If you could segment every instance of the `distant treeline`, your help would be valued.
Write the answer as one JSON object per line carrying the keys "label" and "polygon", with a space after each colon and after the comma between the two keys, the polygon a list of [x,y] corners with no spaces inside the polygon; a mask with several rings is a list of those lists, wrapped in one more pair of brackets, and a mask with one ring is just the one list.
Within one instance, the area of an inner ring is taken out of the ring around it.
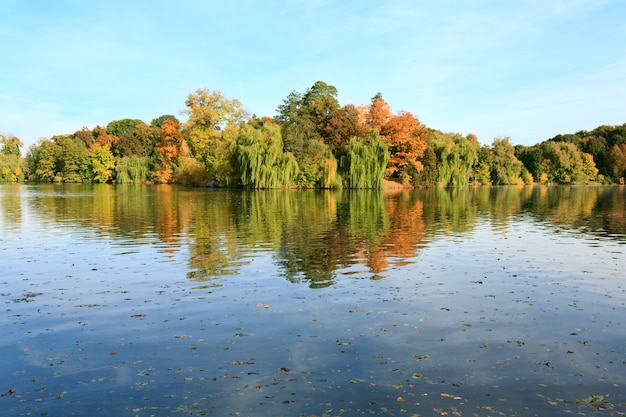
{"label": "distant treeline", "polygon": [[0,181],[120,183],[178,183],[186,185],[255,188],[382,188],[387,180],[409,187],[530,184],[534,182],[566,184],[602,183],[623,183],[626,175],[626,126],[601,126],[589,132],[585,131],[557,136],[532,146],[512,145],[509,138],[495,138],[490,146],[480,144],[476,136],[442,132],[427,127],[408,111],[394,112],[379,92],[367,105],[339,104],[335,87],[319,81],[305,91],[290,93],[278,107],[275,117],[259,117],[248,114],[237,99],[228,99],[218,91],[199,89],[187,96],[185,114],[189,119],[182,124],[174,115],[163,115],[152,120],[149,124],[137,119],[112,120],[106,127],[84,128],[71,134],[64,134],[41,140],[28,149],[25,158],[21,156],[22,142],[17,136],[0,134]]}

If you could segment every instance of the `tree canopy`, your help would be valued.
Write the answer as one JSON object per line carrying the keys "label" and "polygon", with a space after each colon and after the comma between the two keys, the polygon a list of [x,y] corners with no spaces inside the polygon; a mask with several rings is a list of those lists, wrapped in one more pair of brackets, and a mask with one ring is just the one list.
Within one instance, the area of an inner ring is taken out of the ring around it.
{"label": "tree canopy", "polygon": [[149,122],[128,118],[110,121],[106,126],[84,127],[73,133],[63,133],[42,139],[27,150],[25,158],[21,156],[22,141],[14,135],[0,134],[0,181],[116,182],[121,183],[153,182],[255,188],[380,188],[385,180],[411,187],[486,185],[509,185],[537,183],[577,184],[594,183],[623,183],[626,175],[626,125],[600,126],[592,130],[561,134],[531,146],[513,145],[510,138],[494,138],[491,145],[481,145],[475,135],[444,132],[428,127],[408,110],[395,111],[379,91],[367,104],[340,103],[338,88],[323,81],[317,81],[303,91],[293,91],[278,105],[274,117],[251,117],[238,99],[225,97],[219,90],[200,88],[188,95],[182,113],[187,118],[182,123],[175,115],[165,114],[154,118]]}

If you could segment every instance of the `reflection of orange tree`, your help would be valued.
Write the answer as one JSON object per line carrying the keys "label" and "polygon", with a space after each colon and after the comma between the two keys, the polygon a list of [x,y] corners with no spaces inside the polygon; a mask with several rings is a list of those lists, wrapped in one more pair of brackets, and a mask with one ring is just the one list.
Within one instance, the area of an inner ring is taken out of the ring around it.
{"label": "reflection of orange tree", "polygon": [[177,252],[179,246],[178,241],[178,236],[181,229],[180,221],[182,217],[179,210],[186,205],[180,203],[178,197],[177,188],[169,185],[155,185],[157,196],[158,194],[158,202],[156,206],[155,227],[160,239],[165,245],[164,251],[168,253],[173,253]]}
{"label": "reflection of orange tree", "polygon": [[423,217],[423,202],[417,198],[417,194],[412,192],[401,192],[387,195],[384,202],[386,214],[389,220],[389,226],[381,236],[379,242],[368,249],[367,253],[361,251],[360,256],[364,258],[371,271],[375,274],[375,278],[383,278],[379,274],[387,270],[391,258],[394,265],[401,265],[409,263],[407,259],[416,255],[418,246],[426,239],[426,229]]}

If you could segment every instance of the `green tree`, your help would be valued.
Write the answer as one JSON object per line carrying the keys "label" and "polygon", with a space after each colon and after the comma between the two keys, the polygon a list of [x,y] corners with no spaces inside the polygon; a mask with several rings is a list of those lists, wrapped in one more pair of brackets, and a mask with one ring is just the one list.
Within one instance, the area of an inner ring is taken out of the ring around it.
{"label": "green tree", "polygon": [[89,171],[89,157],[87,148],[82,140],[72,135],[57,135],[51,139],[58,145],[57,162],[57,168],[60,168],[59,176],[54,180],[63,182],[78,183],[89,180],[88,169]]}
{"label": "green tree", "polygon": [[548,141],[541,144],[544,159],[541,163],[540,168],[541,173],[546,175],[549,180],[563,184],[577,184],[586,182],[594,179],[597,172],[591,156],[584,157],[582,152],[573,143]]}
{"label": "green tree", "polygon": [[88,151],[89,163],[88,174],[88,178],[91,182],[100,183],[107,183],[112,179],[115,166],[115,160],[111,151],[105,146],[94,144]]}
{"label": "green tree", "polygon": [[144,156],[132,155],[134,156],[127,156],[120,159],[115,166],[116,178],[116,182],[120,184],[138,184],[146,181],[149,169],[148,158]]}
{"label": "green tree", "polygon": [[181,123],[178,118],[172,115],[166,114],[153,119],[150,124],[150,125],[159,129],[162,127],[163,123],[167,120],[171,120],[180,125]]}
{"label": "green tree", "polygon": [[414,173],[412,183],[420,186],[427,187],[436,186],[438,177],[437,156],[433,149],[432,145],[429,141],[423,155],[420,159],[423,167],[421,171]]}
{"label": "green tree", "polygon": [[515,155],[515,149],[510,142],[510,138],[506,137],[504,138],[495,138],[491,147],[490,154],[490,161],[489,165],[491,182],[496,185],[513,185],[520,184],[523,164]]}
{"label": "green tree", "polygon": [[29,180],[43,182],[51,182],[55,177],[57,169],[56,168],[56,159],[58,151],[56,144],[48,139],[41,139],[38,143],[31,146],[28,151],[26,157],[27,164],[30,175]]}
{"label": "green tree", "polygon": [[125,133],[134,134],[137,125],[144,123],[138,119],[124,119],[112,121],[108,123],[105,130],[107,134],[118,137]]}
{"label": "green tree", "polygon": [[474,169],[478,161],[478,153],[479,147],[471,134],[466,137],[456,134],[452,134],[433,131],[432,136],[432,143],[438,162],[438,184],[444,186],[467,186],[474,177]]}
{"label": "green tree", "polygon": [[388,146],[380,136],[376,130],[371,130],[369,137],[365,139],[357,138],[353,138],[350,142],[347,153],[342,159],[340,165],[342,175],[348,188],[381,189],[383,186],[386,169],[389,158]]}
{"label": "green tree", "polygon": [[282,188],[293,186],[298,170],[298,165],[292,154],[283,152],[283,144],[279,126],[272,123],[265,123],[260,129],[247,124],[242,127],[236,141],[235,155],[242,185],[247,188],[261,189]]}

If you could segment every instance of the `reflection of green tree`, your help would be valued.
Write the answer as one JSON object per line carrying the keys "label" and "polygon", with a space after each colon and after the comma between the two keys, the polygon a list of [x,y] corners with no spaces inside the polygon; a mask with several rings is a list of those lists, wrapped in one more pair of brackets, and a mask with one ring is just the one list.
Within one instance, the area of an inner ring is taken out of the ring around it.
{"label": "reflection of green tree", "polygon": [[0,190],[0,211],[2,214],[2,223],[12,228],[20,224],[22,217],[21,201],[23,188],[16,184],[2,184]]}
{"label": "reflection of green tree", "polygon": [[489,211],[492,224],[497,228],[504,228],[511,222],[514,216],[521,211],[532,194],[533,187],[496,187],[492,188],[488,187],[485,189],[489,191]]}
{"label": "reflection of green tree", "polygon": [[475,189],[468,187],[457,187],[453,188],[439,188],[423,191],[425,200],[429,202],[424,205],[424,215],[426,219],[430,219],[435,225],[435,232],[444,234],[459,233],[464,233],[473,229],[478,212],[478,208],[475,198]]}
{"label": "reflection of green tree", "polygon": [[285,278],[292,282],[308,281],[312,287],[324,287],[332,284],[335,279],[335,273],[339,264],[347,263],[347,251],[349,247],[349,236],[342,234],[338,228],[340,206],[337,202],[342,196],[341,192],[323,191],[325,192],[298,192],[291,206],[292,210],[292,215],[284,215],[284,230],[276,257]]}
{"label": "reflection of green tree", "polygon": [[534,216],[542,220],[565,229],[579,229],[583,231],[600,232],[610,235],[619,234],[626,235],[626,198],[625,187],[607,186],[541,186],[534,189],[534,194],[532,211]]}
{"label": "reflection of green tree", "polygon": [[188,213],[190,225],[191,242],[189,248],[189,265],[194,270],[187,275],[190,279],[198,281],[205,281],[218,276],[237,274],[237,268],[243,264],[243,255],[238,240],[235,220],[237,213],[241,208],[242,194],[225,190],[199,193],[190,190],[188,204],[191,208]]}

